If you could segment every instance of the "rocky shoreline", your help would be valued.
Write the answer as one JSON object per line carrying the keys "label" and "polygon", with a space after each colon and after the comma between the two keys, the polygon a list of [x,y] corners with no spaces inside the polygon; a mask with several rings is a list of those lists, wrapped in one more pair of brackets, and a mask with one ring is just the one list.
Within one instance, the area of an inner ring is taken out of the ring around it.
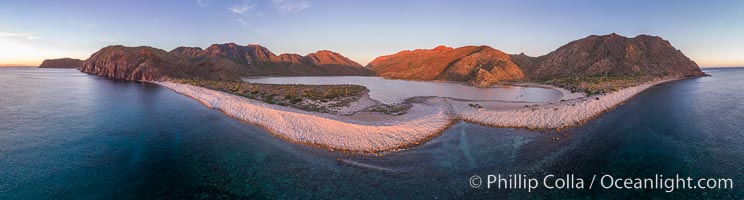
{"label": "rocky shoreline", "polygon": [[561,129],[579,125],[598,116],[603,113],[616,107],[637,94],[652,86],[677,79],[666,79],[646,83],[633,87],[626,88],[618,91],[606,94],[561,101],[561,102],[531,106],[519,109],[512,109],[494,110],[465,108],[458,111],[458,118],[465,121],[498,127],[512,127],[534,129]]}
{"label": "rocky shoreline", "polygon": [[606,94],[589,97],[581,97],[569,94],[563,89],[564,96],[573,98],[564,98],[559,102],[537,104],[521,102],[505,102],[497,101],[481,102],[465,101],[436,97],[419,98],[411,102],[412,106],[405,115],[394,116],[377,113],[358,113],[346,116],[312,112],[275,105],[197,86],[168,82],[153,82],[176,92],[193,98],[210,108],[219,110],[227,115],[248,123],[263,127],[277,136],[292,142],[305,144],[335,150],[370,153],[395,150],[419,144],[437,135],[458,120],[499,127],[507,127],[537,129],[558,129],[579,125],[615,107],[651,86],[673,80],[667,79],[647,83]]}

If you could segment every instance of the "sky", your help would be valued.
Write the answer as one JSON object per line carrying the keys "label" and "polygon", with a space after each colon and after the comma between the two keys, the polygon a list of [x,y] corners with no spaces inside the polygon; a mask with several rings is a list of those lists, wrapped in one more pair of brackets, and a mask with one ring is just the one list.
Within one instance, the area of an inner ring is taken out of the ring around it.
{"label": "sky", "polygon": [[75,0],[2,0],[0,4],[0,65],[39,65],[43,59],[67,57],[84,59],[107,45],[148,46],[169,50],[181,46],[193,46],[205,48],[214,43],[260,44],[275,53],[296,53],[304,55],[319,50],[331,50],[342,54],[364,65],[376,57],[410,49],[429,49],[441,45],[456,47],[471,45],[487,45],[511,54],[524,53],[533,56],[543,55],[571,41],[591,35],[603,35],[613,33],[631,37],[641,34],[661,36],[703,67],[744,66],[744,1],[719,1],[671,0],[637,1],[566,0],[561,1],[505,0],[473,1],[408,0],[165,0],[98,1]]}

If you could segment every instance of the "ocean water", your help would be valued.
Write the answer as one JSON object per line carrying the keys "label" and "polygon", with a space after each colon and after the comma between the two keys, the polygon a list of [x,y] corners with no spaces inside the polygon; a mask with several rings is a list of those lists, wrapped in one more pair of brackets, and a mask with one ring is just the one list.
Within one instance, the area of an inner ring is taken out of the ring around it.
{"label": "ocean water", "polygon": [[381,77],[355,76],[312,76],[310,77],[247,77],[242,80],[254,83],[279,84],[297,84],[314,85],[345,84],[362,85],[369,89],[369,94],[370,98],[387,104],[400,103],[412,97],[427,96],[447,97],[454,98],[472,100],[487,100],[510,101],[533,102],[553,102],[561,99],[562,95],[560,91],[549,88],[509,86],[482,88],[469,86],[459,83],[446,82],[416,81],[385,79]]}
{"label": "ocean water", "polygon": [[[379,156],[371,155],[354,155],[317,149],[284,141],[259,128],[236,121],[189,98],[155,85],[129,82],[113,81],[65,69],[0,68],[0,199],[129,199],[162,198],[213,199],[267,198],[292,199],[392,199],[575,198],[622,198],[743,199],[744,170],[744,69],[709,69],[705,71],[713,76],[672,82],[650,88],[619,107],[580,127],[559,131],[533,131],[521,129],[495,128],[460,122],[437,137],[419,146]],[[548,173],[562,177],[569,173],[586,179],[595,174],[610,174],[616,177],[649,177],[655,174],[690,176],[696,178],[732,178],[735,189],[678,189],[670,193],[659,190],[608,190],[596,187],[592,190],[564,189],[538,189],[534,191],[474,188],[469,185],[471,175],[520,174],[541,178]]]}

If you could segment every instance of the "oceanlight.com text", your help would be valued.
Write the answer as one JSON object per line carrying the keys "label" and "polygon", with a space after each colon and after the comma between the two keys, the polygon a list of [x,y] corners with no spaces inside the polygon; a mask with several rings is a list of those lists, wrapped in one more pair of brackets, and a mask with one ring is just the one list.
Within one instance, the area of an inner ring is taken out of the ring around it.
{"label": "oceanlight.com text", "polygon": [[589,177],[580,177],[573,174],[559,175],[555,175],[551,174],[539,177],[533,177],[523,174],[490,174],[482,177],[478,175],[472,176],[469,180],[470,186],[474,188],[494,189],[525,190],[529,193],[538,188],[553,189],[605,189],[610,190],[614,189],[621,190],[629,189],[650,190],[662,190],[669,193],[682,189],[717,190],[723,190],[734,189],[733,180],[730,178],[697,178],[680,176],[678,173],[673,176],[666,176],[658,174],[650,177],[615,177],[609,174],[597,175],[593,175]]}

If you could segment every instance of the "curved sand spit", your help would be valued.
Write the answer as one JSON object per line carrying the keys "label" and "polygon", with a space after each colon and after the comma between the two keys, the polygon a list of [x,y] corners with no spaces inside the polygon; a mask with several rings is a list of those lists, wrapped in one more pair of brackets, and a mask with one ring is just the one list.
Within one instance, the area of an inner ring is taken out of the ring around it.
{"label": "curved sand spit", "polygon": [[194,98],[210,108],[218,109],[230,116],[265,128],[280,137],[295,142],[319,146],[332,149],[365,152],[374,152],[398,149],[420,143],[436,135],[457,120],[461,120],[501,127],[518,127],[536,129],[546,129],[561,128],[579,124],[612,108],[653,85],[668,81],[668,80],[647,83],[608,94],[590,98],[580,98],[549,104],[527,107],[525,103],[513,102],[486,102],[486,108],[471,108],[468,103],[442,98],[427,98],[420,102],[414,103],[406,115],[396,116],[383,115],[371,117],[342,116],[309,112],[262,102],[226,93],[190,85],[167,82],[156,83],[181,94]]}

